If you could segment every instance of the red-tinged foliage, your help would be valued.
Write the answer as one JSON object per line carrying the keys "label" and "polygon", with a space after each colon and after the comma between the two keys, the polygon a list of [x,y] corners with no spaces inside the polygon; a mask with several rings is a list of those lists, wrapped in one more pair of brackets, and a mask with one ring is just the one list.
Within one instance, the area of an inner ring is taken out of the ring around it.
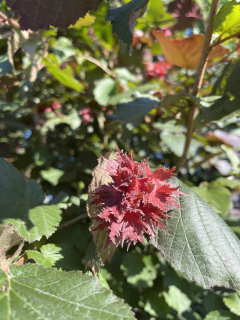
{"label": "red-tinged foliage", "polygon": [[149,79],[159,78],[162,80],[164,79],[169,69],[173,66],[170,62],[164,61],[159,61],[155,63],[150,63],[146,64],[146,77]]}
{"label": "red-tinged foliage", "polygon": [[128,155],[117,149],[117,156],[115,160],[109,160],[105,159],[107,163],[106,171],[113,181],[107,185],[102,185],[94,191],[94,200],[92,204],[98,205],[99,213],[95,219],[99,222],[98,226],[92,231],[107,229],[108,237],[105,248],[111,242],[118,246],[121,242],[122,246],[125,240],[129,247],[131,243],[135,244],[139,241],[144,243],[143,237],[149,238],[150,237],[154,238],[156,233],[156,228],[161,228],[165,231],[163,221],[169,218],[168,213],[173,207],[181,208],[176,199],[182,193],[167,180],[173,177],[175,168],[169,169],[164,167],[152,172],[146,160],[139,163],[133,161],[132,154]]}

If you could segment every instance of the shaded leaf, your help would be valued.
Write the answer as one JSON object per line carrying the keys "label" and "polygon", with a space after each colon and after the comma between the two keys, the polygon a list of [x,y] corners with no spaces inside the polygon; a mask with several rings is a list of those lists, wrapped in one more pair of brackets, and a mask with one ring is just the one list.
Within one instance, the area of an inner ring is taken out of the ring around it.
{"label": "shaded leaf", "polygon": [[135,126],[142,122],[146,114],[147,114],[155,107],[159,104],[159,101],[153,99],[141,97],[129,102],[123,102],[118,104],[116,111],[112,114],[114,115],[109,115],[108,117],[113,120],[119,120],[119,122],[123,125],[128,124],[126,123],[131,123]]}
{"label": "shaded leaf", "polygon": [[118,37],[120,39],[125,43],[131,45],[133,40],[133,31],[137,18],[145,12],[148,2],[148,0],[131,0],[131,1],[121,7],[117,8],[110,8],[107,14],[106,20],[111,21],[112,25],[113,33],[115,33]]}
{"label": "shaded leaf", "polygon": [[[169,39],[165,36],[163,32],[159,31],[154,31],[153,34],[159,42],[163,51],[164,55],[167,60],[173,64],[183,68],[195,70],[198,66],[200,58],[204,40],[204,36],[199,34],[200,35],[194,35],[188,38],[183,39],[179,40],[173,40]],[[215,58],[224,56],[229,50],[219,45],[214,47],[209,56],[209,61]]]}
{"label": "shaded leaf", "polygon": [[86,1],[82,0],[55,0],[54,2],[50,2],[47,0],[32,0],[29,2],[22,0],[14,1],[16,0],[7,0],[6,2],[9,7],[14,10],[17,14],[21,16],[20,23],[21,30],[26,30],[30,29],[34,31],[41,29],[49,29],[50,25],[60,28],[68,28],[71,24],[74,25],[80,17],[84,17],[89,10],[96,10],[102,1],[103,0],[90,0]]}
{"label": "shaded leaf", "polygon": [[84,265],[86,270],[90,268],[95,276],[96,275],[100,272],[100,269],[103,264],[100,257],[98,253],[93,239],[92,239],[88,245],[86,254],[82,260],[82,262]]}
{"label": "shaded leaf", "polygon": [[240,82],[240,58],[236,58],[238,59],[232,59],[225,67],[219,78],[216,82],[213,89],[212,94],[213,95],[221,95],[228,94],[232,95],[236,98],[240,98],[240,92],[239,88]]}
{"label": "shaded leaf", "polygon": [[122,300],[113,295],[111,291],[101,286],[96,277],[84,275],[80,272],[74,272],[68,273],[54,269],[36,265],[28,264],[20,267],[11,266],[9,276],[0,270],[0,288],[4,287],[4,291],[0,293],[0,316],[1,320],[30,320],[43,318],[47,320],[82,319],[112,320],[113,318],[117,320],[129,319],[135,319],[128,305],[124,304]]}
{"label": "shaded leaf", "polygon": [[221,286],[235,290],[240,288],[240,271],[238,267],[240,260],[240,243],[237,237],[219,216],[215,212],[212,208],[183,183],[178,182],[181,191],[189,196],[180,195],[180,204],[183,210],[178,209],[174,209],[171,214],[172,218],[168,220],[168,225],[166,228],[166,236],[162,230],[158,230],[158,238],[155,244],[163,253],[166,260],[173,264],[191,280],[198,282],[205,288],[210,288],[214,286]]}
{"label": "shaded leaf", "polygon": [[225,117],[227,116],[229,117],[234,114],[235,111],[239,111],[240,99],[238,99],[230,100],[229,96],[224,95],[226,96],[220,97],[214,97],[213,95],[211,102],[209,101],[207,108],[206,105],[206,99],[202,98],[200,104],[204,105],[202,109],[202,113],[198,116],[198,119],[208,121],[215,121],[220,120]]}

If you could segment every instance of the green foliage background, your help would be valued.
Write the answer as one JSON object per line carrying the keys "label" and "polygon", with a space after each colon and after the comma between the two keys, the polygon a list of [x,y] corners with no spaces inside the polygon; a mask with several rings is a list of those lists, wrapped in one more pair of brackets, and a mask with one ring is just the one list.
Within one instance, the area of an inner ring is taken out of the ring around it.
{"label": "green foliage background", "polygon": [[[201,112],[195,121],[196,130],[190,146],[186,165],[180,169],[178,177],[201,197],[229,224],[236,235],[240,236],[239,192],[240,188],[239,175],[240,128],[239,95],[240,71],[239,54],[236,49],[238,39],[223,44],[232,54],[216,59],[206,72],[203,86],[197,99],[191,95],[195,72],[172,65],[166,74],[148,78],[146,65],[164,60],[162,49],[152,35],[152,29],[174,25],[174,19],[165,9],[169,1],[150,0],[148,13],[138,19],[135,36],[136,44],[130,57],[128,47],[113,35],[111,23],[105,21],[110,4],[104,0],[98,10],[89,14],[96,19],[88,26],[82,26],[83,22],[64,31],[53,28],[35,33],[23,32],[11,24],[0,23],[0,157],[9,159],[25,178],[20,178],[15,171],[19,186],[9,177],[2,161],[0,179],[6,179],[6,183],[1,182],[1,206],[5,208],[9,202],[7,184],[11,190],[21,190],[21,194],[12,195],[11,206],[0,211],[1,224],[12,222],[20,236],[29,242],[24,247],[22,254],[26,262],[35,262],[46,267],[54,267],[63,271],[80,271],[91,274],[85,267],[86,262],[98,263],[89,227],[91,222],[86,216],[78,222],[56,231],[56,225],[63,224],[86,213],[87,192],[97,160],[105,152],[119,148],[129,153],[132,149],[134,158],[137,162],[149,157],[150,167],[154,170],[160,165],[174,167],[183,153],[188,112],[193,102],[198,104]],[[111,262],[103,265],[96,281],[104,287],[110,288],[116,296],[123,299],[132,309],[139,320],[162,319],[213,320],[238,319],[240,312],[240,292],[220,287],[204,290],[199,284],[191,282],[172,265],[167,263],[160,251],[147,243],[130,247],[128,253],[125,247],[117,249]],[[178,31],[177,36],[188,37],[191,33],[202,34],[204,29],[203,21],[199,18],[190,29]],[[39,210],[45,211],[48,232],[38,227]],[[203,13],[208,17],[211,1],[198,1]],[[1,11],[16,20],[16,15],[6,7],[5,1],[1,1]],[[29,211],[29,225],[23,226],[20,219]],[[234,32],[240,32],[240,22],[234,23]],[[215,39],[221,30],[216,21]],[[33,186],[29,189],[25,179],[31,179]],[[129,1],[114,1],[116,6]],[[49,277],[58,277],[56,269]],[[33,196],[29,190],[35,189],[37,195]],[[45,206],[40,206],[46,194]],[[228,2],[220,0],[220,7]],[[13,268],[13,277],[19,277]],[[1,272],[0,281],[5,281]],[[91,314],[92,319],[97,319],[95,314]],[[226,167],[230,167],[228,172],[223,171]],[[235,146],[232,139],[238,139]],[[26,292],[27,300],[31,295]],[[73,313],[71,319],[77,319]]]}

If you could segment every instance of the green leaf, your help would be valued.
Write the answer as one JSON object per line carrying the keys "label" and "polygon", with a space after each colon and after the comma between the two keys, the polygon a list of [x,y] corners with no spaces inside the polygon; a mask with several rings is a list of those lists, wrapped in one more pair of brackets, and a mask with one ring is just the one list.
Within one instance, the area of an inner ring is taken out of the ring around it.
{"label": "green leaf", "polygon": [[28,258],[31,259],[35,260],[36,263],[42,265],[46,267],[52,267],[57,261],[63,257],[60,253],[59,255],[59,251],[62,249],[53,244],[46,244],[48,245],[43,245],[40,250],[41,250],[41,252],[34,250],[28,250],[24,251],[28,254]]}
{"label": "green leaf", "polygon": [[190,308],[191,302],[191,301],[187,296],[187,295],[180,291],[177,287],[174,286],[170,286],[168,292],[163,292],[163,295],[168,305],[173,308],[177,311],[179,315],[186,311]]}
{"label": "green leaf", "polygon": [[61,210],[59,209],[59,205],[54,205],[50,206],[45,205],[41,206],[38,206],[34,208],[29,210],[28,215],[24,217],[24,221],[20,219],[10,218],[4,220],[4,222],[9,222],[15,225],[15,228],[18,234],[22,236],[26,240],[30,243],[40,239],[44,234],[48,238],[54,233],[61,220]]}
{"label": "green leaf", "polygon": [[223,300],[225,304],[230,310],[233,313],[239,316],[240,316],[240,292],[236,292],[234,293],[227,293]]}
{"label": "green leaf", "polygon": [[215,184],[216,184],[227,187],[233,189],[240,189],[240,181],[236,179],[230,179],[223,177],[221,177],[212,182]]}
{"label": "green leaf", "polygon": [[164,20],[166,26],[166,20],[169,20],[169,22],[174,23],[174,19],[173,19],[172,15],[164,10],[164,5],[162,0],[157,1],[155,0],[149,0],[147,11],[146,15],[144,19],[147,23],[151,22],[154,23],[158,23],[158,26],[161,22],[161,20]]}
{"label": "green leaf", "polygon": [[108,104],[110,97],[113,93],[116,85],[115,81],[111,78],[105,78],[107,79],[102,79],[102,80],[98,82],[97,86],[95,87],[93,92],[95,100],[101,105],[105,105],[104,106],[108,105]]}
{"label": "green leaf", "polygon": [[[172,134],[163,131],[161,134],[161,138],[162,140],[168,147],[173,153],[179,157],[181,157],[183,153],[186,139],[186,136],[183,134]],[[199,141],[193,138],[191,141],[191,142],[188,153],[188,158],[195,156],[197,152],[198,148],[202,146],[202,143]]]}
{"label": "green leaf", "polygon": [[[240,58],[239,58],[231,60],[225,67],[221,75],[215,84],[213,90],[211,94],[213,95],[217,95],[221,96],[226,95],[232,95],[236,98],[240,98],[240,92],[239,88],[240,80]],[[226,97],[225,100],[226,102]]]}
{"label": "green leaf", "polygon": [[119,122],[123,125],[128,124],[126,123],[131,123],[135,126],[142,122],[146,114],[148,114],[152,109],[158,105],[159,101],[154,99],[147,98],[141,97],[129,102],[122,103],[118,103],[116,111],[112,114],[114,115],[109,115],[109,118],[113,120],[119,120]]}
{"label": "green leaf", "polygon": [[205,318],[204,320],[238,320],[238,318],[228,311],[222,310],[214,310],[216,311],[211,311]]}
{"label": "green leaf", "polygon": [[84,275],[80,272],[72,272],[68,273],[54,269],[36,265],[29,264],[19,267],[11,266],[9,276],[0,270],[0,288],[2,288],[0,294],[0,320],[31,320],[35,319],[58,320],[72,319],[73,320],[95,319],[102,320],[111,320],[113,319],[120,320],[135,319],[128,305],[124,304],[122,300],[113,295],[111,291],[101,286],[96,277]]}
{"label": "green leaf", "polygon": [[53,168],[49,168],[51,169],[45,170],[40,171],[42,178],[50,183],[54,186],[56,186],[58,183],[60,178],[64,175],[64,171],[63,171],[59,169]]}
{"label": "green leaf", "polygon": [[136,97],[140,94],[138,93],[145,93],[151,90],[154,90],[158,88],[158,83],[149,83],[134,87],[129,90],[119,94],[109,97],[108,104],[115,105],[124,100],[130,99],[132,97]]}
{"label": "green leaf", "polygon": [[54,77],[56,79],[66,86],[79,92],[81,92],[82,91],[84,87],[83,86],[79,81],[74,78],[72,68],[68,65],[63,69],[62,70],[58,61],[57,57],[50,53],[47,57],[42,60],[42,61],[47,68],[47,69]]}
{"label": "green leaf", "polygon": [[208,121],[217,121],[227,116],[228,117],[235,115],[236,112],[239,113],[239,109],[240,99],[238,98],[239,99],[230,100],[230,96],[224,96],[220,98],[218,97],[217,96],[215,100],[211,101],[211,104],[207,107],[203,107],[201,111],[203,112],[198,116],[198,119]]}
{"label": "green leaf", "polygon": [[107,14],[106,20],[110,21],[112,22],[112,26],[113,32],[117,35],[119,39],[123,40],[124,43],[131,45],[133,40],[133,29],[137,19],[142,13],[141,11],[145,12],[147,4],[148,4],[148,0],[132,0],[126,4],[121,7],[117,8],[110,8]]}
{"label": "green leaf", "polygon": [[227,215],[230,208],[231,209],[232,208],[232,204],[230,196],[231,194],[228,189],[222,186],[216,185],[215,183],[211,183],[209,184],[197,187],[192,187],[192,190],[211,206],[216,212],[223,216]]}
{"label": "green leaf", "polygon": [[158,265],[155,265],[153,261],[153,257],[150,255],[142,255],[141,253],[135,252],[134,253],[130,253],[125,255],[122,262],[121,268],[124,272],[125,277],[127,278],[127,282],[133,285],[143,288],[152,287],[153,285],[153,280],[155,280],[157,276],[157,269]]}
{"label": "green leaf", "polygon": [[237,237],[213,209],[189,188],[183,183],[177,180],[176,184],[180,184],[180,191],[187,195],[180,195],[180,204],[183,210],[175,208],[171,213],[171,217],[166,228],[166,235],[162,230],[158,229],[158,234],[155,245],[162,251],[166,260],[173,264],[191,280],[197,282],[208,289],[214,286],[221,286],[236,290],[240,290],[240,269],[237,267],[240,263],[240,243]]}
{"label": "green leaf", "polygon": [[231,163],[233,172],[235,174],[239,174],[240,172],[240,160],[237,153],[235,152],[233,148],[229,147],[226,145],[221,145],[221,147],[225,152]]}
{"label": "green leaf", "polygon": [[238,32],[240,32],[240,4],[233,0],[223,5],[218,13],[214,18],[213,23],[213,27],[214,31],[220,34],[223,39]]}

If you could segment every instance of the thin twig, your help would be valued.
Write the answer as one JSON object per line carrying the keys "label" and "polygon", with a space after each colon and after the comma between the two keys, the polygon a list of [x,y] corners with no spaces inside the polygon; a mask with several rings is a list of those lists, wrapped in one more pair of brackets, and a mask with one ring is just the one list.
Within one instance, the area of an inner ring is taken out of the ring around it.
{"label": "thin twig", "polygon": [[240,32],[238,32],[236,33],[231,35],[225,38],[221,39],[221,38],[216,41],[212,43],[211,48],[212,48],[223,43],[227,41],[232,40],[232,39],[240,36]]}
{"label": "thin twig", "polygon": [[98,60],[92,57],[86,55],[78,58],[81,59],[89,61],[93,63],[99,67],[109,75],[114,78],[116,78],[116,74],[110,70],[110,69],[105,66]]}
{"label": "thin twig", "polygon": [[[196,78],[193,88],[192,95],[196,97],[202,85],[203,78],[207,65],[209,53],[210,53],[212,48],[211,45],[211,40],[213,31],[212,26],[213,19],[216,14],[219,2],[219,0],[213,0],[212,2],[211,9],[209,17],[203,46],[201,56],[198,67],[197,71]],[[183,166],[186,160],[192,137],[194,129],[194,120],[198,113],[198,109],[195,103],[189,108],[188,123],[188,128],[185,145],[183,154],[178,163],[176,171],[178,172],[179,168]]]}
{"label": "thin twig", "polygon": [[12,19],[9,19],[7,15],[4,14],[4,13],[0,11],[0,16],[5,22],[6,23],[10,24],[15,27],[17,28],[21,28],[20,27],[17,21]]}
{"label": "thin twig", "polygon": [[83,214],[71,220],[66,222],[66,223],[60,225],[57,229],[57,231],[59,231],[75,223],[88,217],[88,214],[86,213]]}

